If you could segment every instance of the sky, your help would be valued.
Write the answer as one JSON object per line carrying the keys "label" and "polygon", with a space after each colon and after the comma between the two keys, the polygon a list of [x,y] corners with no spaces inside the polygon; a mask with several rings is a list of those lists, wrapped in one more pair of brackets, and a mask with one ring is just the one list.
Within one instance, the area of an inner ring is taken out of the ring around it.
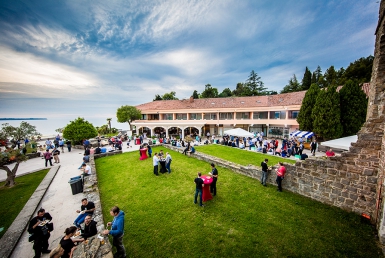
{"label": "sky", "polygon": [[42,0],[0,0],[0,118],[17,117],[42,117],[48,120],[37,122],[38,131],[44,134],[53,134],[55,129],[62,127],[78,117],[83,117],[96,126],[106,125],[106,118],[113,118],[112,127],[127,129],[129,125],[116,122],[116,110],[123,105],[136,105],[152,101],[155,96],[174,91],[179,99],[189,98],[195,90],[202,92],[208,82],[220,92],[226,88],[235,89],[237,83],[246,81],[252,70],[256,72],[268,90],[281,91],[294,73],[301,81],[306,67],[313,71],[320,65],[323,72],[332,65],[337,69],[348,66],[353,61],[374,54],[375,30],[377,25],[379,4],[377,0],[317,0],[241,0],[165,0],[161,1],[153,0],[68,0],[64,1]]}

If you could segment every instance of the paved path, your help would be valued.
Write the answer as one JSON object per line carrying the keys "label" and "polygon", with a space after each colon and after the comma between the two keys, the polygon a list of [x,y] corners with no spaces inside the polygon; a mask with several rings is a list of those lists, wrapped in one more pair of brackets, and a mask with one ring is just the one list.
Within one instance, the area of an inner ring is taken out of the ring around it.
{"label": "paved path", "polygon": [[[49,240],[50,245],[50,249],[56,246],[64,235],[64,230],[68,227],[72,225],[74,220],[78,214],[74,211],[80,209],[81,201],[83,194],[72,195],[71,187],[68,182],[70,178],[82,174],[78,168],[81,164],[84,150],[74,149],[70,152],[66,152],[60,154],[60,168],[39,205],[38,208],[42,207],[53,216],[54,229]],[[32,258],[34,254],[32,247],[32,243],[28,243],[28,233],[25,231],[11,256],[13,258]],[[39,158],[34,158],[20,164],[17,175],[22,175],[34,171],[45,168],[45,163],[43,159]],[[131,149],[124,146],[123,151],[137,151],[140,147],[134,145]],[[6,172],[1,170],[0,171],[0,180],[5,180],[6,176]],[[41,256],[44,257],[49,257],[48,253]]]}

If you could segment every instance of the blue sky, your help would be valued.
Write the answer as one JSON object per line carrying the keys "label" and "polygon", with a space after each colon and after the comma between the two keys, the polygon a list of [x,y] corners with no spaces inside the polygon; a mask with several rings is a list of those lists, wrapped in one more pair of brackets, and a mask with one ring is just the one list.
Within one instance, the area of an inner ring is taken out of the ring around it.
{"label": "blue sky", "polygon": [[81,116],[97,125],[104,124],[107,117],[113,117],[113,126],[120,127],[116,122],[116,109],[122,105],[135,105],[151,101],[155,95],[175,91],[178,98],[188,98],[195,89],[201,93],[208,82],[220,92],[227,87],[233,90],[238,82],[245,82],[252,69],[258,74],[268,90],[280,91],[294,74],[301,80],[306,66],[313,72],[319,64],[323,72],[332,65],[337,69],[348,66],[350,62],[373,54],[379,4],[376,0],[301,1],[279,0],[255,1],[210,0],[192,1],[158,1],[132,0],[128,1],[76,0],[57,1],[37,0],[0,0],[0,84],[0,117],[44,117],[69,121]]}

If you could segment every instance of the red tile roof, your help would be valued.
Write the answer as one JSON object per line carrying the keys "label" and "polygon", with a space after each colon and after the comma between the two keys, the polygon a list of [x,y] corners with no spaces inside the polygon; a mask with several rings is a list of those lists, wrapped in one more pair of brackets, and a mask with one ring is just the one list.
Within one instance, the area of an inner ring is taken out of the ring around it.
{"label": "red tile roof", "polygon": [[138,105],[139,106],[135,106],[142,111],[151,110],[167,110],[190,109],[207,109],[230,108],[240,108],[267,107],[280,106],[301,105],[306,92],[307,91],[302,91],[298,92],[288,93],[283,94],[264,96],[239,97],[217,98],[195,99],[194,98],[192,102],[191,99],[175,100],[168,100],[154,101]]}

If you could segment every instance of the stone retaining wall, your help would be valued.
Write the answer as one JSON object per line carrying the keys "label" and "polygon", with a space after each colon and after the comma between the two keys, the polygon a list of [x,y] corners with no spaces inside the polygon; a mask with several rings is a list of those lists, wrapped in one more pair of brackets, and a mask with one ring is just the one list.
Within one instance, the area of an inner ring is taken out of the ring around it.
{"label": "stone retaining wall", "polygon": [[[89,164],[91,168],[94,172],[92,175],[85,178],[83,192],[84,198],[86,198],[90,201],[94,202],[96,208],[93,217],[97,224],[98,234],[102,232],[105,228],[104,225],[104,221],[100,199],[96,169],[94,160],[101,157],[110,156],[123,153],[121,151],[116,151],[112,152],[94,155],[90,155],[90,160]],[[90,238],[87,244],[82,244],[74,251],[73,258],[84,258],[88,257],[103,258],[113,258],[112,247],[109,241],[108,237],[104,237],[105,244],[103,246],[100,241],[97,237],[98,235],[94,237]]]}

